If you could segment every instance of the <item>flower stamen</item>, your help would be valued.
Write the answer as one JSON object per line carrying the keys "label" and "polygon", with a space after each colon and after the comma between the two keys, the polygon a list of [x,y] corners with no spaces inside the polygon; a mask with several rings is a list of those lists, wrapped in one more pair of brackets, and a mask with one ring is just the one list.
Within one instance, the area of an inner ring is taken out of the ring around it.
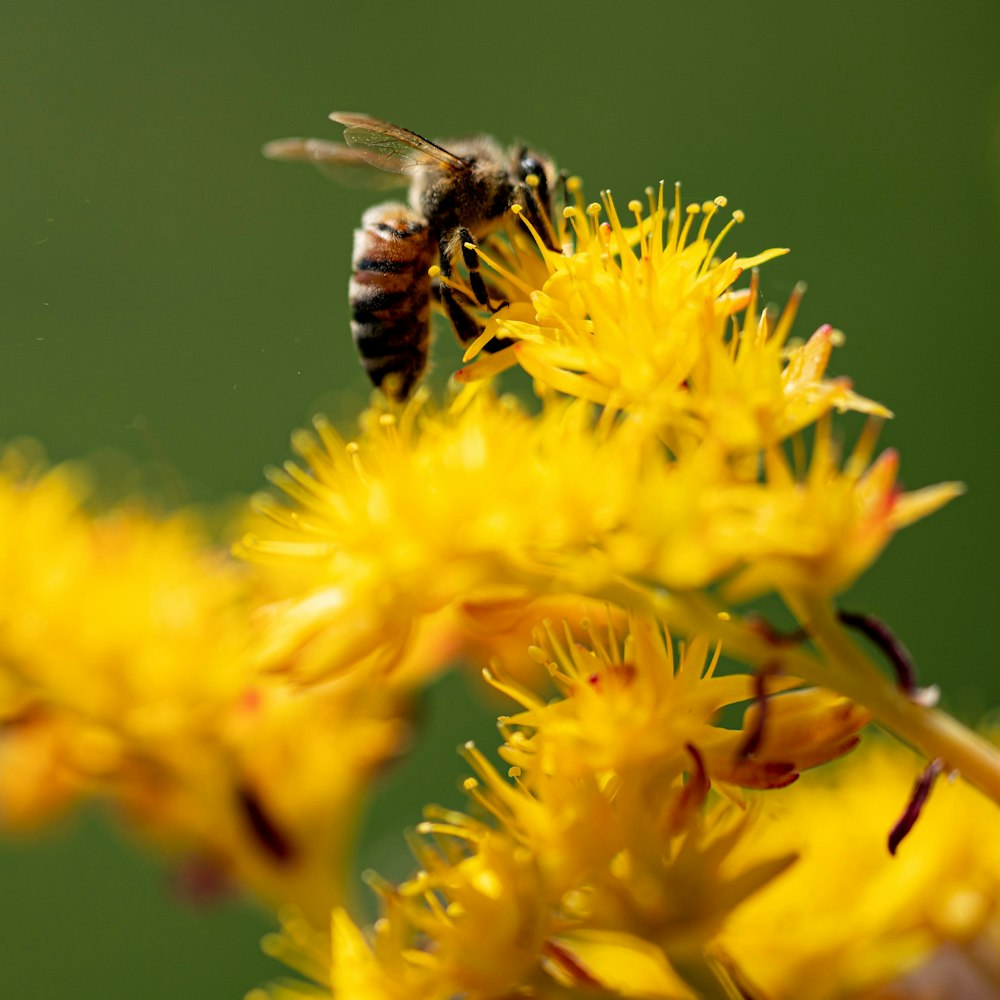
{"label": "flower stamen", "polygon": [[737,758],[744,759],[751,757],[759,748],[763,740],[767,719],[768,695],[766,684],[767,678],[777,671],[774,664],[767,664],[754,674],[754,698],[753,703],[757,709],[750,728],[737,751]]}
{"label": "flower stamen", "polygon": [[912,794],[902,815],[890,832],[888,838],[888,847],[890,854],[895,855],[900,844],[913,828],[927,801],[936,779],[944,769],[944,763],[941,758],[934,758],[924,769],[915,783]]}
{"label": "flower stamen", "polygon": [[918,693],[918,681],[916,667],[911,655],[904,645],[886,624],[874,616],[868,614],[844,611],[839,611],[837,616],[842,624],[861,633],[873,643],[886,657],[893,670],[899,688],[911,699]]}

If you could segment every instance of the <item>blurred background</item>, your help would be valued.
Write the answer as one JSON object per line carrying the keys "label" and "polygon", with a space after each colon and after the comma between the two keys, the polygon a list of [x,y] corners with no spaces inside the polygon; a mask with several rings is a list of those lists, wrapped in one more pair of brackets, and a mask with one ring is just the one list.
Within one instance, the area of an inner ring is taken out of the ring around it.
{"label": "blurred background", "polygon": [[[338,138],[330,110],[364,111],[436,138],[488,131],[504,142],[527,139],[585,178],[590,196],[607,186],[624,201],[661,178],[682,180],[687,201],[724,194],[749,216],[724,247],[746,253],[781,244],[793,252],[762,270],[765,297],[781,303],[799,278],[810,284],[796,329],[803,337],[824,321],[846,331],[832,368],[897,412],[882,441],[900,448],[907,487],[961,478],[969,495],[898,539],[845,603],[881,615],[905,638],[927,682],[941,682],[952,711],[974,721],[1000,702],[996,594],[1000,556],[1000,468],[997,460],[1000,254],[1000,9],[994,0],[968,0],[946,17],[939,3],[737,4],[647,3],[363,4],[293,0],[282,4],[36,0],[6,7],[0,39],[0,115],[6,152],[0,163],[0,234],[4,291],[0,299],[0,439],[31,434],[58,460],[114,448],[141,462],[167,460],[196,500],[214,502],[258,489],[263,466],[286,457],[288,434],[320,408],[347,426],[369,393],[350,346],[346,300],[352,228],[377,195],[338,188],[307,168],[264,161],[258,150],[265,140],[296,134]],[[237,903],[197,910],[175,901],[165,866],[99,816],[86,812],[37,841],[0,844],[0,974],[5,995],[80,1000],[237,998],[278,971],[257,949],[271,918]],[[469,736],[493,743],[489,722],[470,732],[454,678],[431,698],[429,746],[413,764],[427,793],[397,775],[369,821],[367,864],[428,797],[457,802],[455,745]],[[454,366],[455,346],[439,337],[439,371]]]}

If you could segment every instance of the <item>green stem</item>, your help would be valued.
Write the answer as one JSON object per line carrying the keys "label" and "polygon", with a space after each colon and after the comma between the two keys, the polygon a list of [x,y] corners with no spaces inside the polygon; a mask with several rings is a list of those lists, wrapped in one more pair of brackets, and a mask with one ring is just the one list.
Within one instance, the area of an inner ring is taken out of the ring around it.
{"label": "green stem", "polygon": [[786,601],[806,628],[830,665],[834,667],[835,678],[828,684],[870,711],[875,721],[931,758],[940,757],[948,769],[956,770],[967,780],[1000,805],[1000,750],[944,712],[915,702],[876,669],[839,623],[829,602],[811,595],[786,595]]}

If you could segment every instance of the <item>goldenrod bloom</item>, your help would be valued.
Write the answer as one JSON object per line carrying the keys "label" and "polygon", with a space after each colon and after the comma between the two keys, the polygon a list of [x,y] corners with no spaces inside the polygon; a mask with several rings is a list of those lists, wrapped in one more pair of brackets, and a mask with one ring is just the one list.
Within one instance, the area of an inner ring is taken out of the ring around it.
{"label": "goldenrod bloom", "polygon": [[[993,997],[1000,986],[1000,835],[997,808],[962,783],[941,783],[895,859],[886,851],[886,837],[906,802],[921,764],[910,754],[880,743],[851,757],[830,778],[820,771],[788,790],[760,792],[743,815],[712,797],[700,747],[718,742],[710,722],[718,695],[704,669],[705,645],[694,641],[672,668],[665,660],[670,637],[640,620],[622,643],[585,625],[590,650],[550,634],[533,653],[551,669],[563,696],[548,705],[504,682],[494,681],[531,707],[503,721],[513,781],[504,779],[482,753],[468,745],[464,751],[477,776],[464,785],[479,815],[432,807],[410,843],[421,870],[397,887],[373,876],[382,916],[366,931],[337,908],[329,939],[293,917],[267,949],[310,978],[314,984],[259,991],[253,1000],[332,996],[338,1000],[477,1000],[526,995],[556,1000],[588,995],[690,1000],[744,996],[762,1000],[917,1000],[948,995]],[[768,719],[782,739],[782,704],[796,693],[772,697]],[[793,725],[783,735],[792,744],[804,731]],[[672,726],[692,741],[676,747]],[[959,993],[935,992],[935,983],[951,984]],[[645,699],[658,703],[643,714]]]}
{"label": "goldenrod bloom", "polygon": [[[68,467],[47,471],[20,450],[7,450],[0,464],[0,685],[3,718],[16,724],[5,733],[9,741],[36,730],[42,719],[60,731],[77,776],[99,782],[120,768],[128,744],[139,743],[171,756],[187,752],[176,734],[203,732],[212,725],[219,705],[235,697],[244,683],[243,658],[246,639],[238,610],[245,591],[246,571],[206,545],[199,525],[186,515],[158,522],[134,507],[123,507],[101,519],[90,518],[81,505],[88,490],[84,469]],[[67,741],[67,727],[75,729],[76,739]]]}
{"label": "goldenrod bloom", "polygon": [[[759,278],[737,287],[742,273],[782,251],[716,260],[723,233],[708,235],[722,201],[666,211],[661,192],[629,207],[636,224],[623,227],[613,201],[568,207],[556,234],[557,252],[541,234],[507,231],[479,248],[493,288],[508,303],[489,317],[457,378],[468,385],[447,410],[435,411],[420,394],[405,406],[373,406],[353,441],[341,438],[323,421],[293,440],[300,459],[271,477],[288,499],[260,501],[265,516],[241,543],[284,599],[274,608],[264,660],[310,681],[337,670],[382,677],[433,660],[434,643],[514,659],[491,676],[524,710],[501,721],[511,784],[476,749],[466,749],[477,776],[466,789],[494,822],[433,808],[413,845],[423,872],[398,887],[377,883],[384,915],[369,936],[338,912],[332,942],[334,996],[558,996],[592,988],[613,995],[678,997],[734,995],[755,977],[719,927],[753,905],[754,894],[792,862],[793,848],[745,845],[763,825],[708,797],[721,793],[743,803],[742,786],[775,789],[852,746],[867,711],[1000,798],[1000,756],[928,705],[925,693],[891,683],[848,636],[830,601],[854,582],[898,530],[959,494],[957,483],[903,494],[894,451],[875,454],[877,423],[871,420],[845,458],[832,415],[850,409],[881,419],[890,413],[826,371],[840,334],[824,325],[802,344],[790,339],[801,289],[780,314],[758,308]],[[516,642],[536,617],[581,599],[607,602],[608,632],[547,627],[533,653],[563,696],[550,703],[537,679],[516,670]],[[739,603],[774,592],[803,626],[797,639],[782,636],[735,609]],[[534,377],[541,405],[537,414],[493,393],[484,380],[517,363]],[[716,677],[710,651],[717,639],[752,673]],[[739,700],[753,701],[740,732],[721,727],[717,712]],[[687,639],[676,652],[652,621],[659,615]],[[472,946],[484,927],[496,930],[496,948],[479,955]],[[828,689],[793,691],[799,677]],[[459,274],[446,281],[467,294]]]}
{"label": "goldenrod bloom", "polygon": [[[0,615],[4,658],[11,670],[10,685],[19,682],[23,691],[42,690],[48,702],[68,707],[84,717],[114,725],[116,729],[155,740],[160,727],[170,732],[179,719],[190,725],[192,706],[231,697],[243,683],[240,659],[246,641],[239,607],[246,590],[246,570],[207,544],[202,527],[193,516],[184,515],[157,521],[135,506],[123,506],[96,521],[82,509],[88,489],[84,468],[64,466],[50,472],[33,465],[22,450],[7,450],[0,461]],[[150,706],[146,712],[134,711],[138,699]]]}
{"label": "goldenrod bloom", "polygon": [[[293,443],[309,470],[290,463],[272,478],[291,496],[290,508],[264,499],[265,520],[242,542],[241,551],[272,566],[274,575],[300,595],[275,622],[275,658],[286,659],[289,646],[313,641],[318,629],[330,634],[322,660],[351,667],[375,653],[384,666],[396,660],[419,619],[459,601],[529,600],[556,590],[589,590],[587,577],[606,578],[610,570],[590,540],[619,531],[652,445],[634,428],[620,428],[609,436],[594,433],[590,414],[584,407],[555,404],[536,419],[512,400],[484,393],[461,412],[435,412],[421,396],[397,414],[376,408],[365,415],[361,436],[347,443],[326,422],[317,422],[316,435],[299,433]],[[573,474],[578,469],[592,470],[584,479]]]}
{"label": "goldenrod bloom", "polygon": [[[324,421],[293,439],[305,467],[291,462],[272,476],[290,502],[261,497],[262,516],[239,548],[259,564],[268,591],[284,595],[266,613],[259,662],[305,681],[346,670],[378,676],[394,671],[417,679],[447,662],[464,645],[462,608],[521,608],[562,594],[595,598],[665,617],[678,632],[716,634],[730,653],[758,668],[777,671],[844,694],[929,753],[942,756],[1000,796],[1000,763],[992,751],[961,733],[945,734],[950,723],[895,695],[890,684],[832,622],[828,602],[874,560],[896,530],[957,495],[954,483],[904,495],[896,484],[896,457],[890,452],[872,462],[874,431],[864,433],[852,454],[841,463],[829,423],[818,425],[811,462],[803,469],[772,447],[761,458],[760,476],[714,441],[677,457],[639,419],[598,420],[588,402],[547,397],[535,416],[513,401],[484,390],[447,411],[434,411],[421,394],[402,408],[368,410],[357,439],[346,442]],[[818,654],[773,645],[713,604],[705,592],[714,587],[735,600],[777,590],[818,641]]]}
{"label": "goldenrod bloom", "polygon": [[767,591],[800,591],[831,595],[841,593],[875,560],[896,531],[929,514],[961,493],[960,483],[943,483],[904,495],[897,481],[899,456],[891,449],[872,460],[877,427],[870,424],[845,462],[841,462],[829,421],[823,420],[817,425],[809,467],[798,474],[780,449],[770,449],[765,453],[763,482],[735,488],[728,496],[735,509],[743,508],[745,519],[733,518],[728,528],[739,534],[734,540],[745,568],[727,585],[728,595],[738,600]]}
{"label": "goldenrod bloom", "polygon": [[[890,451],[873,460],[875,429],[871,424],[843,462],[829,417],[816,424],[811,458],[804,460],[798,441],[790,459],[775,439],[757,454],[737,451],[720,434],[695,435],[683,449],[637,412],[606,407],[598,418],[591,403],[544,394],[539,414],[481,388],[444,411],[433,410],[422,393],[403,406],[372,407],[353,441],[342,439],[324,420],[292,441],[305,465],[289,462],[271,478],[288,496],[287,504],[261,497],[262,517],[238,548],[260,564],[266,590],[284,596],[267,611],[259,663],[309,681],[343,669],[377,675],[408,670],[414,679],[438,668],[466,641],[454,631],[461,607],[517,607],[566,594],[594,598],[665,617],[678,632],[713,634],[756,669],[787,674],[846,695],[931,756],[940,756],[1000,799],[1000,754],[896,690],[845,635],[828,603],[870,565],[897,529],[941,506],[961,491],[949,483],[904,495],[896,479],[898,458]],[[732,619],[729,608],[708,596],[710,591],[739,602],[773,590],[781,596],[815,641],[816,652],[779,647]]]}

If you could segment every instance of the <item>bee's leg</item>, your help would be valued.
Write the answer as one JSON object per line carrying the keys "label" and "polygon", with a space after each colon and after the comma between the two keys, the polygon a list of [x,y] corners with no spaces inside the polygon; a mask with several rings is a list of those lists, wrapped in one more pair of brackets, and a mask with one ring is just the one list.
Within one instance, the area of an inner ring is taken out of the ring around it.
{"label": "bee's leg", "polygon": [[[455,291],[443,282],[435,285],[435,291],[452,326],[459,341],[464,345],[472,343],[482,332],[484,327],[464,303],[473,304],[465,294]],[[469,231],[459,228],[447,237],[441,240],[440,249],[441,272],[444,278],[450,277],[452,270],[452,253],[448,251],[458,243],[457,233]],[[507,346],[505,342],[494,339],[483,348],[488,354]],[[486,297],[488,303],[488,293]]]}
{"label": "bee's leg", "polygon": [[493,306],[479,267],[479,258],[476,252],[477,242],[467,228],[458,225],[441,239],[441,264],[442,272],[447,278],[451,273],[451,263],[460,252],[468,274],[469,284],[476,302],[492,312],[496,312],[510,304],[507,300],[501,301],[497,306]]}
{"label": "bee's leg", "polygon": [[454,291],[442,283],[438,288],[442,305],[459,341],[464,345],[471,343],[482,333],[483,327],[477,320],[458,300]]}

